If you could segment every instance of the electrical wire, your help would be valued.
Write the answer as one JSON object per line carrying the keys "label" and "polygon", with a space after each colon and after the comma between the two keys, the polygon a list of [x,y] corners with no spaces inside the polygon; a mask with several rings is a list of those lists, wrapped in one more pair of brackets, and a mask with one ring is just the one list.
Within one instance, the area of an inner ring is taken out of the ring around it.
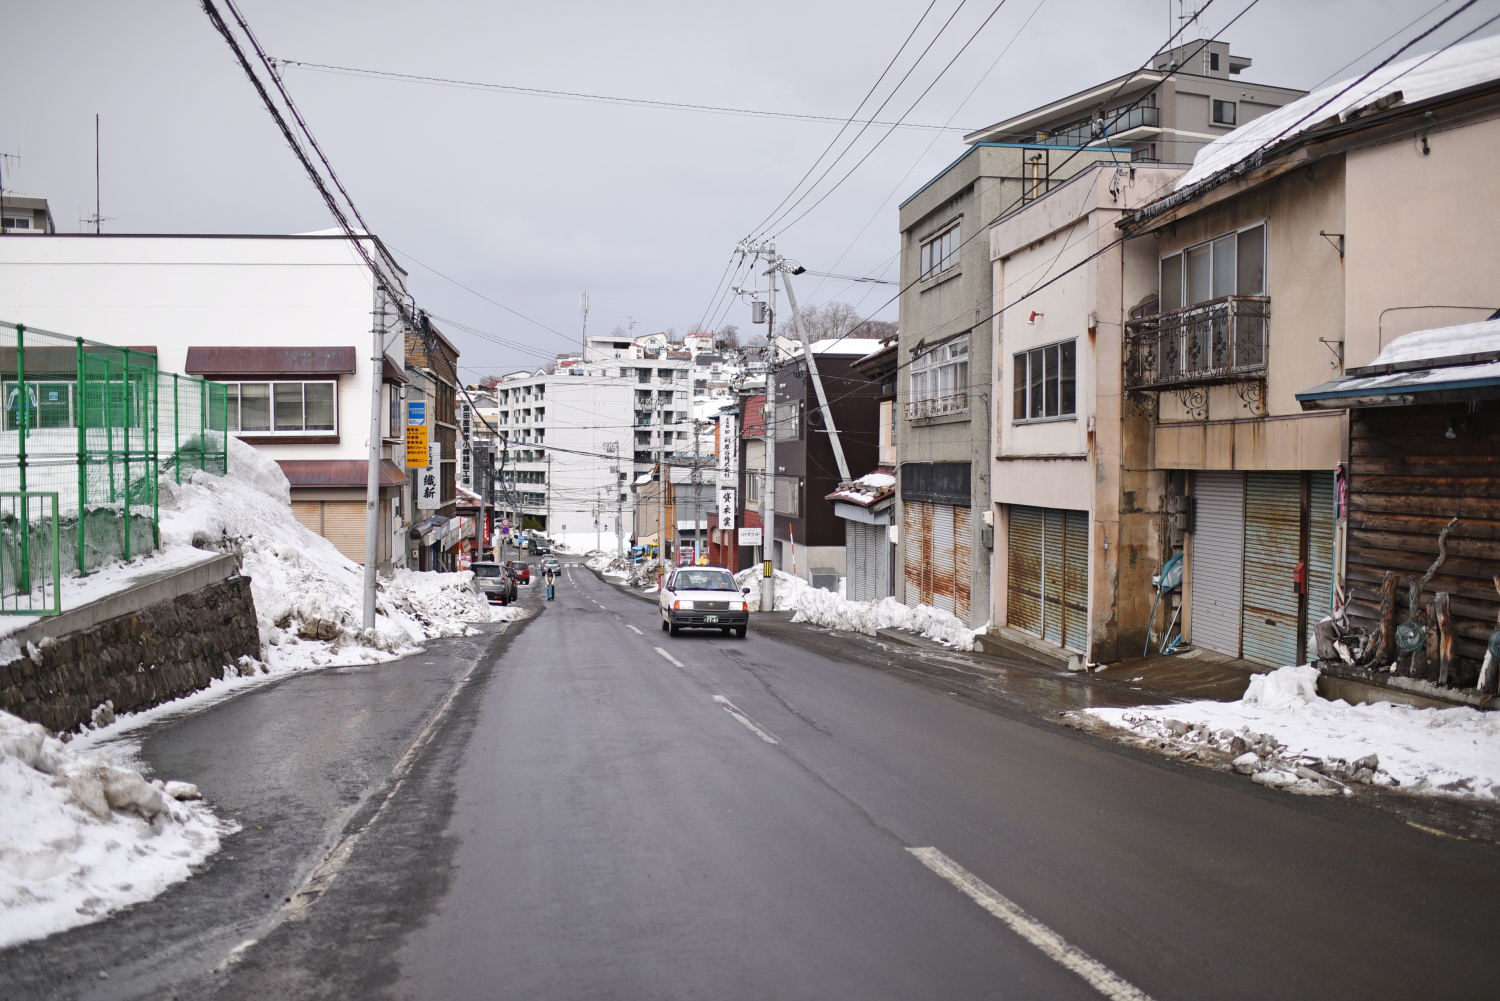
{"label": "electrical wire", "polygon": [[[828,116],[705,105],[546,89],[343,66],[272,57],[271,62],[278,66],[288,66],[337,75],[384,79],[473,90],[496,91],[521,95],[680,111],[822,123],[841,123],[846,127],[855,120]],[[962,131],[950,125],[938,126],[913,123],[898,123],[898,127],[934,131]],[[861,124],[889,125],[893,123],[870,121]]]}

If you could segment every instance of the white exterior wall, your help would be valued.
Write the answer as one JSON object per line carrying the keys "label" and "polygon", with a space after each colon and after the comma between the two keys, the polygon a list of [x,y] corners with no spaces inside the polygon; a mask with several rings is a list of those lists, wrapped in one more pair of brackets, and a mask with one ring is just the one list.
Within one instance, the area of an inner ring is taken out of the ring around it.
{"label": "white exterior wall", "polygon": [[[102,236],[61,234],[28,240],[0,240],[0,318],[86,339],[122,346],[156,346],[159,370],[183,374],[189,346],[355,346],[355,374],[338,377],[338,444],[298,444],[295,439],[256,446],[273,459],[363,459],[367,457],[371,377],[371,314],[374,292],[368,270],[344,237],[302,237]],[[404,364],[404,342],[393,334],[386,352]]]}

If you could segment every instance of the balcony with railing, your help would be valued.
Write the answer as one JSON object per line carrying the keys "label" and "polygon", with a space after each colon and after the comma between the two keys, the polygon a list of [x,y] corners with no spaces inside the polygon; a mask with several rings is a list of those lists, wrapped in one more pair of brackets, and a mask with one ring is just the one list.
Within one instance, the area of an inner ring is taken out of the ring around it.
{"label": "balcony with railing", "polygon": [[906,420],[914,420],[966,413],[970,407],[966,390],[935,397],[908,401],[905,406]]}
{"label": "balcony with railing", "polygon": [[1067,126],[1039,140],[1039,144],[1072,147],[1080,147],[1139,128],[1158,128],[1160,109],[1154,107],[1140,106],[1107,112],[1103,117],[1104,129],[1100,131],[1095,120],[1086,120]]}
{"label": "balcony with railing", "polygon": [[1128,390],[1182,389],[1212,385],[1264,380],[1267,369],[1270,298],[1265,296],[1227,296],[1197,305],[1126,322],[1123,348],[1124,388]]}

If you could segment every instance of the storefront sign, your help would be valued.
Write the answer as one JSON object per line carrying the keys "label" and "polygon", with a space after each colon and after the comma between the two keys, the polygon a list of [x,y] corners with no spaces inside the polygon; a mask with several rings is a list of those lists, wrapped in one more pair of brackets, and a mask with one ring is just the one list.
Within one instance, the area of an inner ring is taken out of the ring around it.
{"label": "storefront sign", "polygon": [[406,465],[408,469],[422,469],[428,465],[428,428],[424,425],[408,425],[406,429]]}
{"label": "storefront sign", "polygon": [[472,434],[473,426],[473,410],[469,402],[465,400],[459,403],[458,421],[459,425],[458,458],[458,475],[459,485],[466,490],[474,491],[473,476]]}
{"label": "storefront sign", "polygon": [[721,484],[717,490],[718,500],[718,517],[720,527],[727,529],[735,528],[736,518],[736,487]]}
{"label": "storefront sign", "polygon": [[762,527],[741,527],[737,530],[738,534],[738,545],[742,547],[762,545]]}
{"label": "storefront sign", "polygon": [[426,465],[418,472],[416,505],[419,510],[434,510],[441,506],[441,443],[433,442],[428,445]]}

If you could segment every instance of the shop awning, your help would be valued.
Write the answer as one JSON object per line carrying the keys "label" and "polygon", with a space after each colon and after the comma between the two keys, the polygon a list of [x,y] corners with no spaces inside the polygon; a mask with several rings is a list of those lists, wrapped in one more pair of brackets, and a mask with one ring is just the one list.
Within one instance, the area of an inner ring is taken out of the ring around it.
{"label": "shop awning", "polygon": [[[293,488],[364,488],[367,484],[368,463],[364,460],[277,460]],[[398,486],[406,481],[406,473],[391,460],[381,460],[380,487]]]}
{"label": "shop awning", "polygon": [[266,346],[189,346],[184,369],[189,374],[200,376],[235,377],[330,376],[355,373],[356,349],[352,346],[271,347]]}

